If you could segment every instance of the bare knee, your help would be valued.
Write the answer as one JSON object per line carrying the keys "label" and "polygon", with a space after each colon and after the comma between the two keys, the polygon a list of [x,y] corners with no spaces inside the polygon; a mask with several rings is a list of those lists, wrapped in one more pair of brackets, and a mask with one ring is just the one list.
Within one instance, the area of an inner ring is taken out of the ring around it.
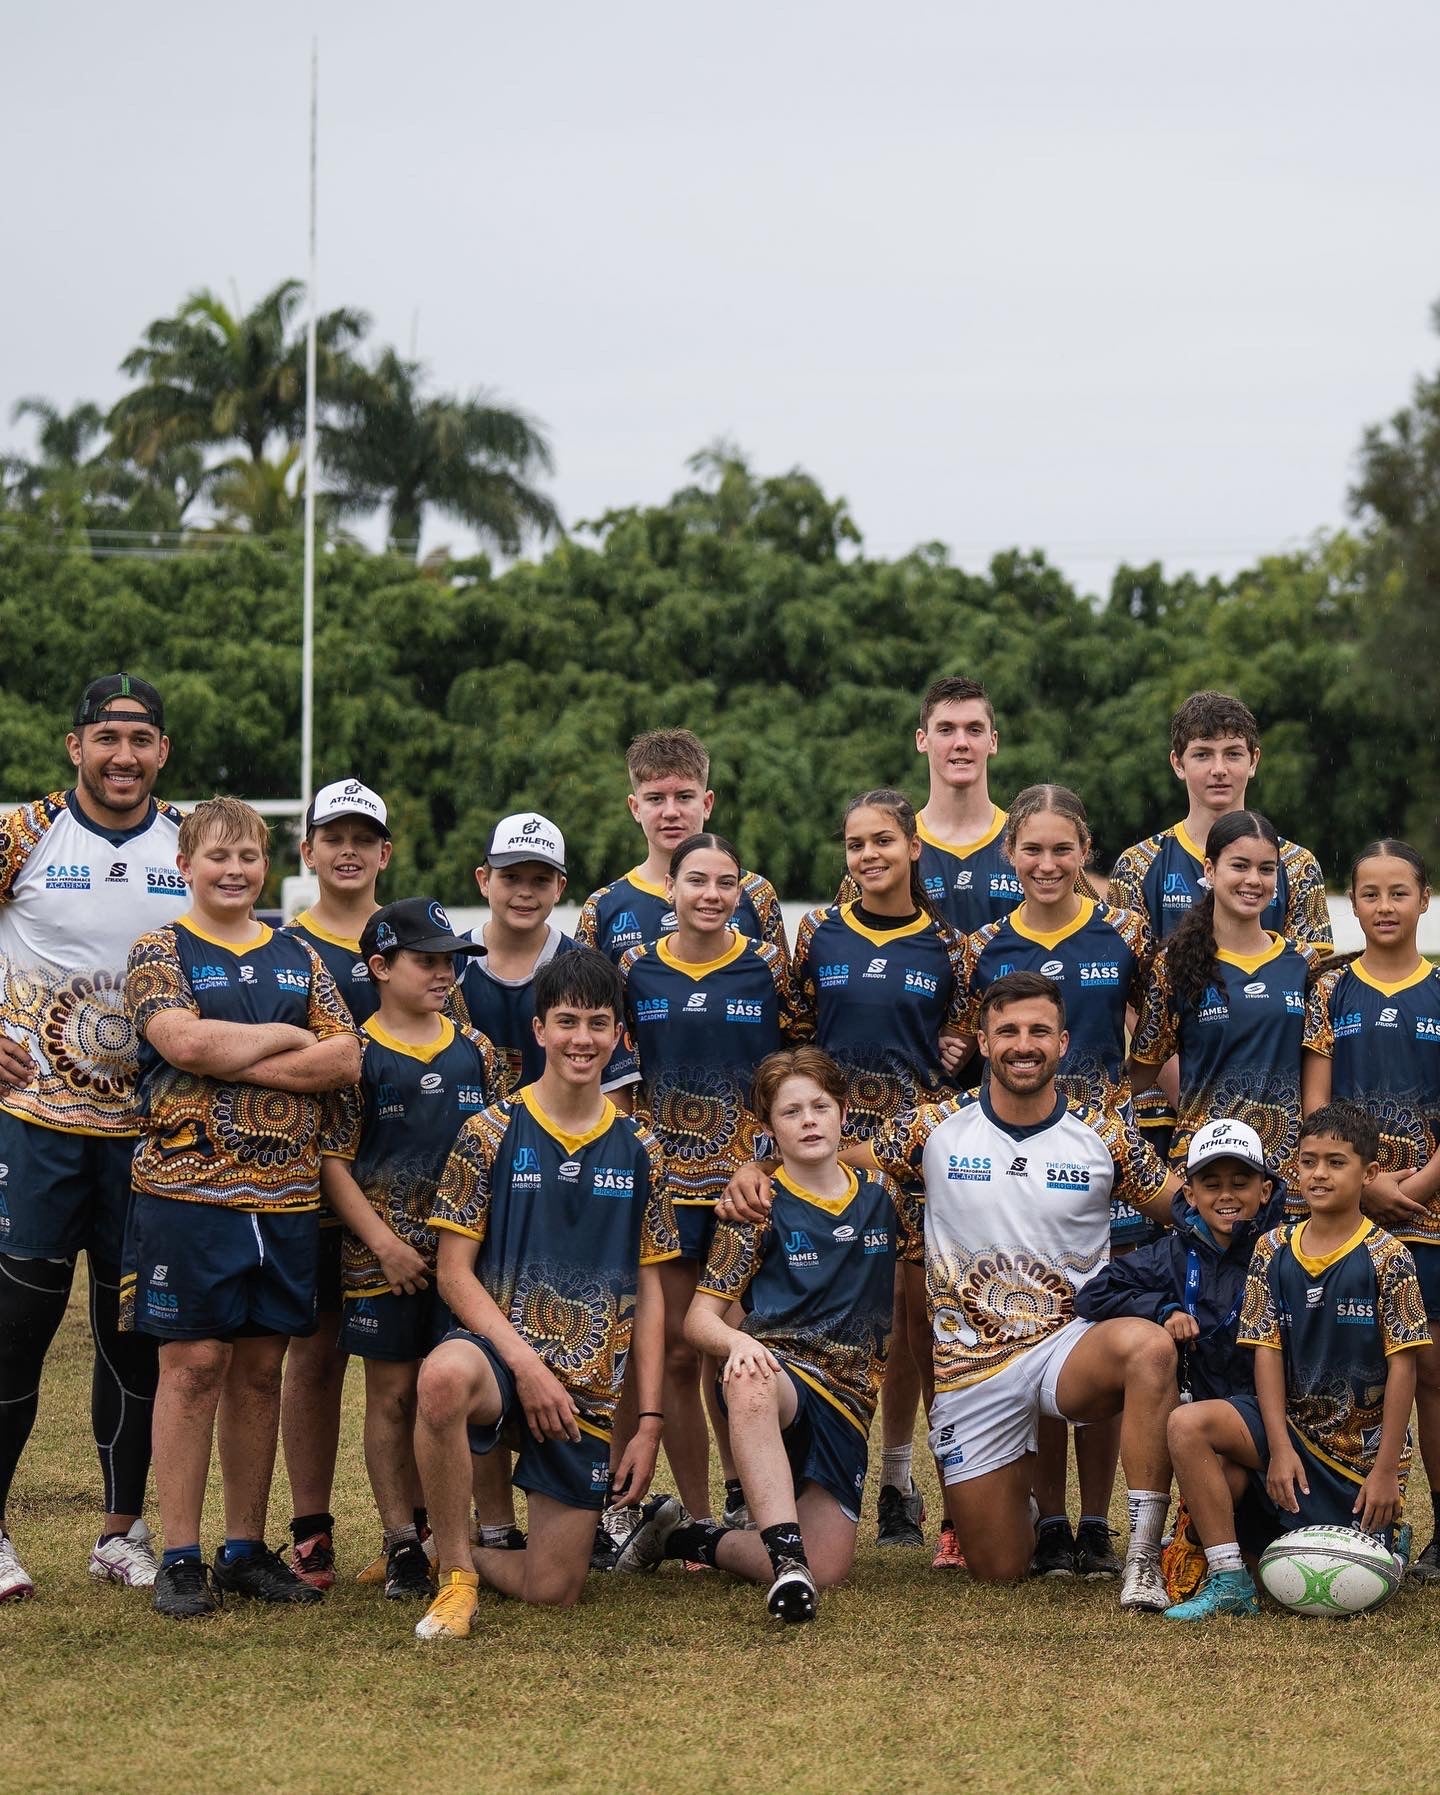
{"label": "bare knee", "polygon": [[1139,1381],[1148,1386],[1173,1386],[1176,1377],[1177,1353],[1174,1341],[1164,1329],[1153,1323],[1141,1322],[1134,1327],[1126,1341],[1126,1382]]}
{"label": "bare knee", "polygon": [[526,1578],[524,1599],[529,1604],[567,1609],[577,1605],[584,1588],[586,1568],[577,1573],[561,1572],[552,1565]]}
{"label": "bare knee", "polygon": [[160,1373],[163,1380],[183,1401],[195,1402],[218,1397],[231,1362],[231,1350],[226,1343],[206,1341],[165,1344],[160,1353]]}
{"label": "bare knee", "polygon": [[446,1359],[431,1359],[426,1361],[419,1374],[415,1402],[418,1419],[432,1429],[442,1429],[466,1420],[473,1397],[472,1380],[463,1368]]}

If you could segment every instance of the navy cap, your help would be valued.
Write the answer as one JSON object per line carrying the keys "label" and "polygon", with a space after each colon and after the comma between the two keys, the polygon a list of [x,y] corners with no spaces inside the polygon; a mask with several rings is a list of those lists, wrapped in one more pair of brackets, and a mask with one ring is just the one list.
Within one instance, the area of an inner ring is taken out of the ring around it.
{"label": "navy cap", "polygon": [[438,901],[422,898],[413,898],[388,904],[373,914],[360,935],[361,957],[367,961],[374,955],[402,949],[423,953],[441,953],[481,955],[487,952],[482,944],[454,932],[448,914]]}

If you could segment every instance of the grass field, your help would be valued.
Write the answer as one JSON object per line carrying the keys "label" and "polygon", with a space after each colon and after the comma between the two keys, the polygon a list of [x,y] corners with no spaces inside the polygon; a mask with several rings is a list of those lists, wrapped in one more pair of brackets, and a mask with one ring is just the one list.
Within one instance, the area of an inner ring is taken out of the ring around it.
{"label": "grass field", "polygon": [[[95,1531],[83,1304],[75,1301],[54,1353],[42,1414],[21,1472],[10,1523],[40,1591],[37,1601],[0,1609],[1,1790],[237,1795],[343,1790],[348,1795],[404,1795],[408,1790],[637,1792],[988,1791],[1345,1791],[1345,1795],[1435,1786],[1433,1739],[1440,1733],[1440,1597],[1408,1588],[1380,1613],[1346,1625],[1278,1615],[1193,1629],[1118,1613],[1113,1585],[1047,1584],[998,1593],[928,1569],[929,1553],[862,1551],[851,1583],[827,1596],[815,1627],[777,1635],[755,1589],[669,1568],[654,1579],[593,1579],[583,1605],[568,1614],[535,1613],[482,1596],[481,1623],[468,1644],[424,1647],[410,1635],[416,1613],[350,1581],[377,1541],[358,1445],[360,1377],[350,1378],[338,1508],[342,1582],[322,1609],[276,1614],[233,1609],[207,1624],[178,1625],[153,1616],[144,1595],[91,1583],[84,1564]],[[272,1503],[272,1541],[289,1518],[283,1488]],[[1418,1545],[1429,1536],[1424,1494],[1412,1506]]]}

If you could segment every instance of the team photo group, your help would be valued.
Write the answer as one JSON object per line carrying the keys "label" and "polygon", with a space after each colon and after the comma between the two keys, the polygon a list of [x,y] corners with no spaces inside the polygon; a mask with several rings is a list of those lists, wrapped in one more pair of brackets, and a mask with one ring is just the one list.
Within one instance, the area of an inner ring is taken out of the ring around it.
{"label": "team photo group", "polygon": [[[887,787],[857,792],[837,818],[836,895],[787,932],[777,892],[728,839],[704,744],[678,725],[637,736],[625,756],[639,862],[585,899],[572,937],[553,918],[566,890],[565,817],[500,816],[474,853],[484,924],[462,932],[433,895],[387,891],[391,811],[358,767],[309,802],[301,851],[317,895],[283,928],[258,920],[272,860],[265,819],[229,796],[179,811],[156,794],[169,752],[162,692],[119,672],[86,685],[65,737],[74,783],[0,816],[0,1604],[35,1596],[22,1527],[6,1521],[82,1252],[86,1256],[98,1523],[90,1574],[144,1591],[160,1616],[206,1618],[237,1602],[319,1605],[337,1578],[335,1488],[362,1475],[339,1451],[346,1367],[364,1366],[363,1468],[375,1501],[374,1537],[340,1541],[345,1572],[408,1610],[421,1640],[465,1639],[482,1620],[482,1592],[565,1608],[595,1574],[722,1574],[757,1585],[776,1622],[810,1623],[866,1538],[913,1555],[917,1576],[1114,1580],[1121,1608],[1184,1623],[1260,1614],[1263,1589],[1299,1612],[1351,1612],[1440,1573],[1437,1541],[1414,1550],[1404,1508],[1414,1443],[1433,1491],[1440,1465],[1440,978],[1417,942],[1431,890],[1422,857],[1395,838],[1356,842],[1348,892],[1364,948],[1337,955],[1320,865],[1251,801],[1261,734],[1238,696],[1195,692],[1171,719],[1176,820],[1096,872],[1084,798],[1057,778],[995,801],[990,777],[1002,735],[982,684],[943,676],[895,731],[914,734],[925,803]],[[276,1463],[289,1479],[290,1541],[266,1543]],[[916,1484],[917,1432],[938,1474],[938,1515]],[[874,1433],[879,1502],[862,1512]],[[217,1452],[224,1514],[205,1512]],[[1110,1524],[1119,1471],[1129,1528]]]}

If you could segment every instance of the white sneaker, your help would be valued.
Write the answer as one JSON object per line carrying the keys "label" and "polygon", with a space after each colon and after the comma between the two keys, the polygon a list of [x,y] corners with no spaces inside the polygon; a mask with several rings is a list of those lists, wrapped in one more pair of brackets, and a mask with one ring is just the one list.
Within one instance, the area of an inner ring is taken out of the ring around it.
{"label": "white sneaker", "polygon": [[1146,1552],[1137,1552],[1132,1549],[1127,1555],[1119,1601],[1120,1607],[1125,1610],[1161,1612],[1170,1606],[1170,1599],[1157,1555]]}
{"label": "white sneaker", "polygon": [[618,1547],[624,1544],[639,1525],[643,1519],[640,1505],[628,1506],[612,1506],[605,1511],[602,1517],[601,1525]]}
{"label": "white sneaker", "polygon": [[788,1624],[802,1624],[815,1620],[818,1602],[817,1587],[808,1566],[791,1559],[781,1558],[778,1573],[767,1594],[767,1609],[772,1616]]}
{"label": "white sneaker", "polygon": [[677,1496],[661,1494],[650,1497],[641,1507],[641,1520],[621,1547],[613,1567],[616,1573],[652,1573],[659,1568],[671,1533],[690,1518]]}
{"label": "white sneaker", "polygon": [[12,1541],[6,1532],[0,1531],[0,1603],[34,1597],[33,1581],[20,1562]]}
{"label": "white sneaker", "polygon": [[122,1584],[129,1587],[153,1587],[159,1567],[159,1561],[153,1548],[151,1533],[142,1517],[136,1520],[124,1536],[97,1542],[90,1555],[88,1569],[93,1577]]}

